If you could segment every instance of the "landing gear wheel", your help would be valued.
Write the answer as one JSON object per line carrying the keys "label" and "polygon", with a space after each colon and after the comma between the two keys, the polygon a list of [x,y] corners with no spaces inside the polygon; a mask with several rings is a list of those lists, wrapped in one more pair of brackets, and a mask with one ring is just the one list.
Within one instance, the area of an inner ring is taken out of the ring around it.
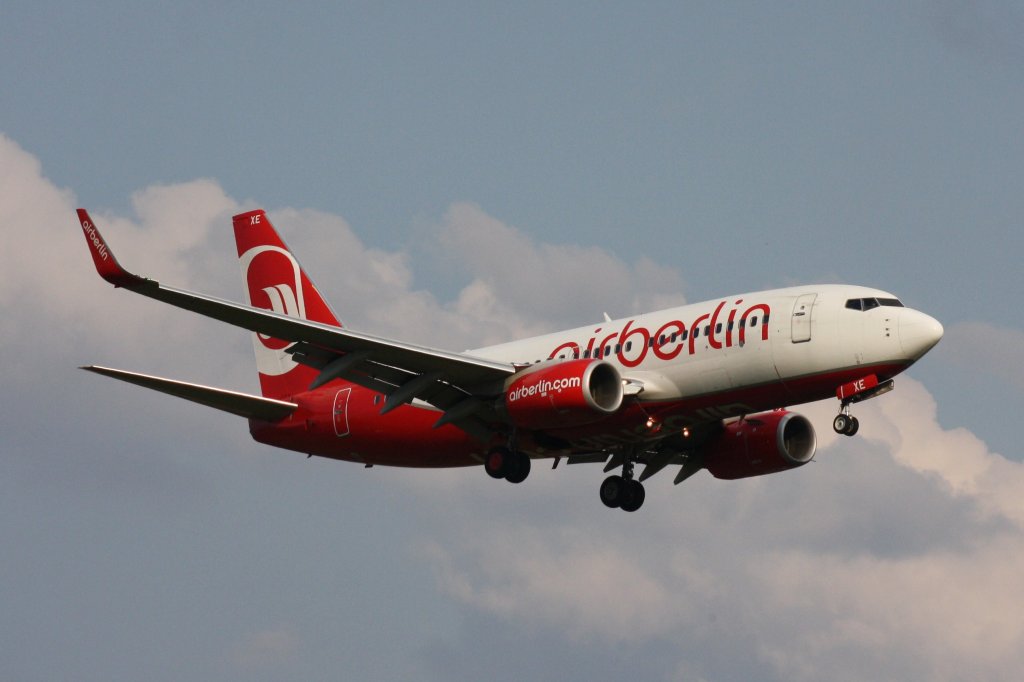
{"label": "landing gear wheel", "polygon": [[489,451],[485,459],[484,466],[489,476],[496,479],[505,479],[512,483],[519,483],[525,480],[531,471],[531,459],[526,455],[503,446],[496,446]]}
{"label": "landing gear wheel", "polygon": [[497,479],[505,478],[507,474],[507,469],[512,458],[512,452],[507,448],[502,446],[498,446],[491,449],[487,454],[484,464],[485,470],[490,477]]}
{"label": "landing gear wheel", "polygon": [[624,511],[629,512],[637,511],[642,506],[645,499],[645,490],[643,485],[639,482],[635,480],[626,480],[625,495],[619,507]]}
{"label": "landing gear wheel", "polygon": [[620,507],[623,499],[627,481],[620,476],[616,475],[612,475],[604,480],[599,490],[601,500],[608,508],[616,508]]}
{"label": "landing gear wheel", "polygon": [[856,418],[844,413],[836,416],[833,423],[833,428],[837,433],[848,436],[853,436],[859,431],[859,422]]}
{"label": "landing gear wheel", "polygon": [[514,453],[509,461],[509,471],[504,478],[511,483],[518,484],[525,480],[529,475],[531,468],[531,461],[529,457],[521,453]]}
{"label": "landing gear wheel", "polygon": [[851,437],[857,433],[859,429],[859,420],[855,417],[849,417],[849,424],[844,434]]}
{"label": "landing gear wheel", "polygon": [[602,502],[609,508],[619,508],[627,512],[634,512],[641,507],[645,499],[645,490],[642,484],[637,481],[617,475],[612,475],[605,479],[599,490]]}

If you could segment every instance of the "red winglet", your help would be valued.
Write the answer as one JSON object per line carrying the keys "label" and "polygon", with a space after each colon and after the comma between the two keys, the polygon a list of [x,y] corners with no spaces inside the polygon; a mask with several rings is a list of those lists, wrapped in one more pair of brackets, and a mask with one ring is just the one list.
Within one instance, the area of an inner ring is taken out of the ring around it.
{"label": "red winglet", "polygon": [[77,212],[85,238],[90,250],[97,271],[102,278],[117,287],[130,287],[144,281],[142,278],[127,271],[120,265],[106,244],[91,218],[85,209],[79,208]]}

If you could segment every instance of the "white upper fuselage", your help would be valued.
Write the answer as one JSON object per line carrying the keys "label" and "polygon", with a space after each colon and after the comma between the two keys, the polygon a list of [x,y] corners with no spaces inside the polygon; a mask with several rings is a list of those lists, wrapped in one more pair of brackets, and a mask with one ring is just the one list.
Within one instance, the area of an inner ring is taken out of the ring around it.
{"label": "white upper fuselage", "polygon": [[902,306],[893,294],[871,288],[843,285],[808,285],[746,294],[683,306],[470,351],[474,356],[526,365],[570,359],[597,357],[617,365],[623,377],[643,384],[640,400],[671,400],[855,369],[859,367],[909,366],[938,342],[942,334],[941,324],[926,314]]}

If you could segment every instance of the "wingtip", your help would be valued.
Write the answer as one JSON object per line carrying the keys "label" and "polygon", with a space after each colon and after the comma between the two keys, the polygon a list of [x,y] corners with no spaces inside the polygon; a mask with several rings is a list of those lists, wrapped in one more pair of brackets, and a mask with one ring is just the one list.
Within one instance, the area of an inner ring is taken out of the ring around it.
{"label": "wingtip", "polygon": [[130,287],[144,281],[139,277],[129,272],[120,265],[107,245],[85,208],[78,208],[77,213],[81,227],[98,273],[102,278],[117,287]]}

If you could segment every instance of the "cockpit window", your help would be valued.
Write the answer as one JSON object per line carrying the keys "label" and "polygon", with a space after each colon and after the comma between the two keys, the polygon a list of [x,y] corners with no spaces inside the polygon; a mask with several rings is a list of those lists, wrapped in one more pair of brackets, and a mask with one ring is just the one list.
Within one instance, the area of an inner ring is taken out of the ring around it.
{"label": "cockpit window", "polygon": [[875,298],[871,298],[849,299],[845,305],[846,308],[854,310],[866,311],[880,306],[895,307],[904,307],[902,303],[897,299],[893,298]]}

